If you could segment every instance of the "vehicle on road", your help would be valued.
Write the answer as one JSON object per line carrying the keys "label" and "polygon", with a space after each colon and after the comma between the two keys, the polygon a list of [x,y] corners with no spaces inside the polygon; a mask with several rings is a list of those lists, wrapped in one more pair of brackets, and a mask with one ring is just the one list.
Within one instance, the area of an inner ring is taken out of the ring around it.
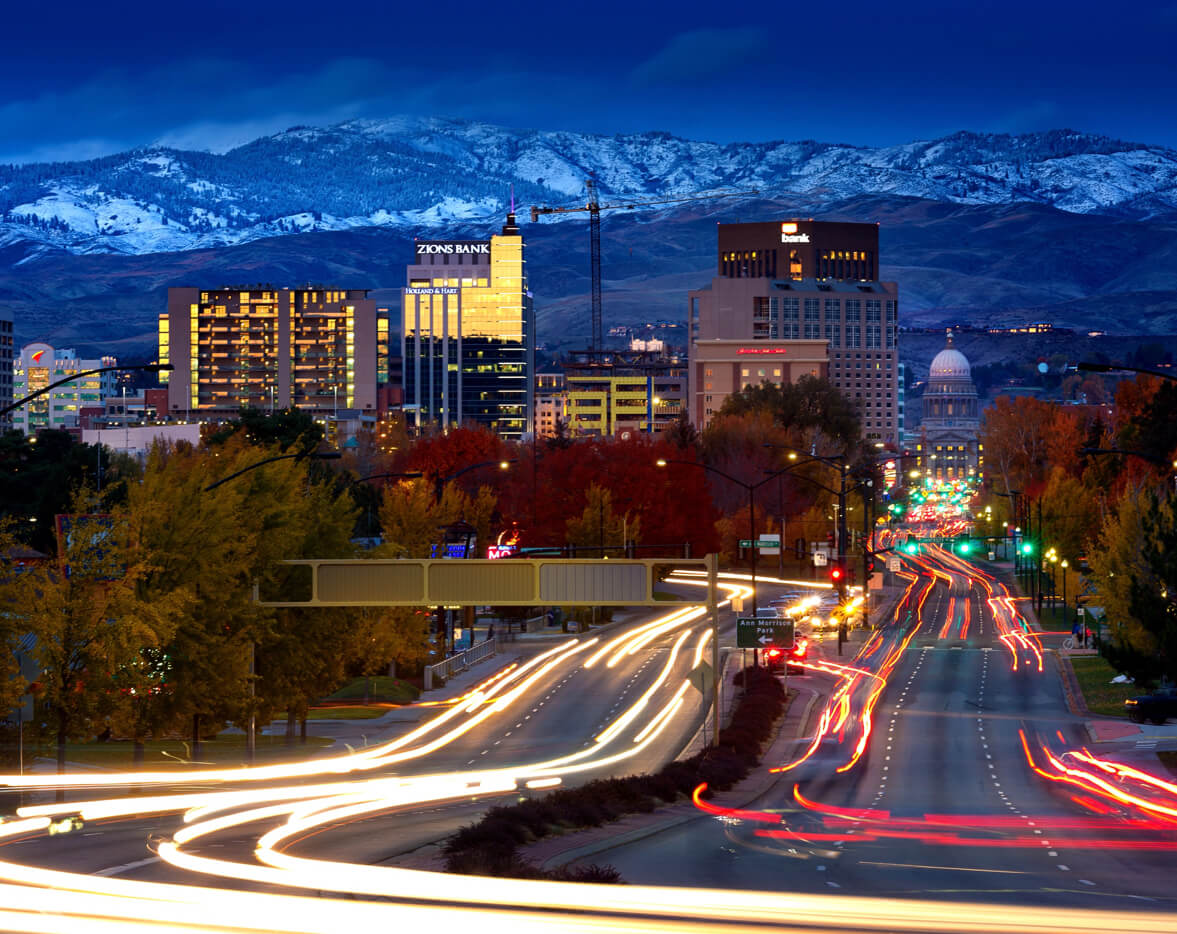
{"label": "vehicle on road", "polygon": [[1162,724],[1170,717],[1177,717],[1177,687],[1170,686],[1148,695],[1138,696],[1124,700],[1126,713],[1130,720],[1137,723],[1142,723],[1147,720],[1155,724]]}
{"label": "vehicle on road", "polygon": [[776,647],[771,647],[765,650],[766,665],[770,671],[780,671],[783,667],[787,674],[805,674],[803,663],[807,657],[808,641],[799,637],[790,651]]}

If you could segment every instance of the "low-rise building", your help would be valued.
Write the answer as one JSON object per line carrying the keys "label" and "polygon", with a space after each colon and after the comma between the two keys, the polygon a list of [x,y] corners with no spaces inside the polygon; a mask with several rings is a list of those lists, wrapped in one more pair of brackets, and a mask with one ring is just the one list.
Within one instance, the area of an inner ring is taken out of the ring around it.
{"label": "low-rise building", "polygon": [[[107,398],[115,394],[116,373],[107,372],[78,377],[26,403],[13,412],[12,425],[26,434],[34,434],[41,429],[65,429],[78,427],[81,409],[86,406],[103,406]],[[56,349],[45,343],[33,343],[24,347],[14,362],[13,399],[21,399],[66,378],[89,371],[117,366],[116,358],[107,356],[95,359],[80,359],[73,349]]]}

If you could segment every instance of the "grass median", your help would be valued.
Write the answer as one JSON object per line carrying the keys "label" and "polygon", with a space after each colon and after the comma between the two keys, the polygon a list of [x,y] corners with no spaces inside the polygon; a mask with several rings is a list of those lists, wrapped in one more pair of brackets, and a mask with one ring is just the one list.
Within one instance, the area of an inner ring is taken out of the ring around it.
{"label": "grass median", "polygon": [[612,867],[594,865],[545,871],[524,859],[517,848],[540,838],[601,825],[635,813],[647,812],[690,796],[701,783],[709,786],[703,797],[732,787],[755,767],[787,707],[788,699],[781,683],[763,668],[748,668],[736,678],[747,679],[747,689],[733,713],[730,725],[721,731],[718,746],[708,748],[687,760],[670,762],[657,773],[591,781],[579,787],[560,789],[515,805],[494,807],[477,823],[465,827],[446,843],[446,871],[467,874],[593,882],[621,882],[619,875]]}
{"label": "grass median", "polygon": [[1111,717],[1125,717],[1124,700],[1144,693],[1140,686],[1132,683],[1110,683],[1119,673],[1101,656],[1075,656],[1068,658],[1071,664],[1088,710],[1094,714]]}

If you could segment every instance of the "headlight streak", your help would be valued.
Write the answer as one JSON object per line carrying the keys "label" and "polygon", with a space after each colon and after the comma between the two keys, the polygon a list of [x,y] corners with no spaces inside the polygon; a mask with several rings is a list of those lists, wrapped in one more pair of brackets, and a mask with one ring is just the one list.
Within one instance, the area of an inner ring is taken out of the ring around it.
{"label": "headlight streak", "polygon": [[[783,929],[883,931],[887,930],[1025,932],[1132,931],[1153,934],[1171,931],[1171,915],[987,906],[974,912],[942,903],[637,886],[618,887],[446,875],[300,858],[274,849],[295,835],[404,804],[462,799],[559,781],[551,772],[587,770],[637,754],[672,722],[690,684],[684,680],[625,750],[600,759],[605,744],[544,763],[479,772],[338,781],[298,787],[165,795],[49,806],[54,813],[138,814],[148,799],[161,809],[187,810],[188,824],[158,850],[172,864],[271,884],[409,900],[393,904],[267,892],[242,892],[195,885],[176,885],[74,874],[0,862],[0,875],[26,886],[0,885],[0,927],[86,934],[142,929],[325,932],[354,927],[423,926],[526,933],[542,930],[645,931],[657,926],[682,931],[745,931],[748,918]],[[527,672],[503,676],[504,686],[485,683],[408,737],[355,754],[376,768],[390,748],[415,753],[404,746],[433,736],[444,726],[453,726],[445,735],[463,735],[466,721],[509,707],[542,675],[577,658],[590,644],[561,645]],[[283,818],[260,838],[256,855],[262,865],[207,861],[183,849],[215,832]],[[50,818],[41,814],[0,824],[0,838],[44,831]],[[148,784],[135,775],[85,776],[81,785]],[[161,774],[159,783],[211,780],[206,772]],[[701,661],[709,632],[702,633],[694,649],[695,665]],[[691,633],[680,634],[669,657],[675,662]],[[222,770],[236,779],[255,779],[256,770]],[[351,772],[357,767],[350,762],[310,773]],[[57,776],[34,783],[54,787]],[[294,773],[267,777],[307,777]],[[870,653],[881,648],[872,638]]]}

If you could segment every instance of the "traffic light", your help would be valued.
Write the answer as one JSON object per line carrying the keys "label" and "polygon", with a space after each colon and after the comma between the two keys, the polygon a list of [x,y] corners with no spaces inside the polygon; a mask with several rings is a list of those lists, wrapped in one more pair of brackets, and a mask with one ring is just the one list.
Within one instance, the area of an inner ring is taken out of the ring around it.
{"label": "traffic light", "polygon": [[908,555],[916,555],[919,551],[919,545],[915,542],[907,542],[903,549]]}
{"label": "traffic light", "polygon": [[972,546],[970,540],[964,540],[959,542],[958,547],[959,554],[969,554]]}
{"label": "traffic light", "polygon": [[831,565],[829,574],[831,580],[834,584],[839,585],[843,583],[845,578],[845,571],[841,564],[835,563]]}
{"label": "traffic light", "polygon": [[1033,543],[1029,542],[1024,542],[1021,547],[1022,555],[1032,555],[1034,548]]}

